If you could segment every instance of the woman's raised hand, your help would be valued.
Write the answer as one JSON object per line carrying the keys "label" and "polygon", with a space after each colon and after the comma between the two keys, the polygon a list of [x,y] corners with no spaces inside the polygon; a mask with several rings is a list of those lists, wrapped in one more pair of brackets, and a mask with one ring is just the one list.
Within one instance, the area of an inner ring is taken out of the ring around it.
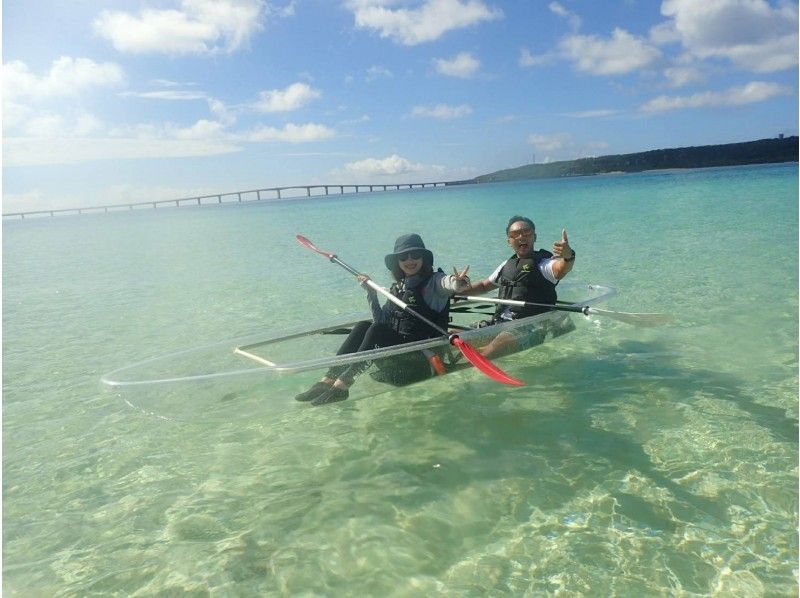
{"label": "woman's raised hand", "polygon": [[467,265],[461,272],[455,267],[453,268],[454,274],[453,274],[456,286],[459,291],[464,288],[469,287],[471,283],[469,277],[467,276],[469,269],[469,265]]}

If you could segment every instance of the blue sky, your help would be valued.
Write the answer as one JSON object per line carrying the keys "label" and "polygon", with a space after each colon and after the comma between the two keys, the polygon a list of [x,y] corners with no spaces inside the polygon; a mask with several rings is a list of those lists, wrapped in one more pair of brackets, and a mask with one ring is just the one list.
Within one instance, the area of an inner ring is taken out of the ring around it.
{"label": "blue sky", "polygon": [[407,183],[462,179],[524,164],[664,148],[743,141],[798,133],[798,2],[768,0],[542,0],[194,0],[88,1],[9,0],[3,6],[3,212],[153,200],[295,184]]}

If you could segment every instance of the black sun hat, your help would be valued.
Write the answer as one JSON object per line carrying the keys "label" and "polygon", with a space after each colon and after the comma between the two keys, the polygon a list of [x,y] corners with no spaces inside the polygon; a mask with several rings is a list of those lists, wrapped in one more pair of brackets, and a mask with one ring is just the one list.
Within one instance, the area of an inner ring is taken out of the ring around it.
{"label": "black sun hat", "polygon": [[422,238],[416,233],[399,236],[395,243],[393,253],[385,255],[385,263],[387,268],[391,270],[398,260],[397,255],[413,251],[420,251],[425,255],[427,264],[433,264],[433,255],[431,251],[425,248]]}

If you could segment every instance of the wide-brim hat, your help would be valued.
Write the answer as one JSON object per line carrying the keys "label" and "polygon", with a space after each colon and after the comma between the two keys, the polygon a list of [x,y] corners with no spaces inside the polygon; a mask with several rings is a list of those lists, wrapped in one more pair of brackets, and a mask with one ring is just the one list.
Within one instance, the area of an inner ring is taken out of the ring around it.
{"label": "wide-brim hat", "polygon": [[406,253],[412,251],[421,251],[426,257],[427,263],[433,264],[433,255],[431,251],[426,248],[422,239],[419,234],[413,233],[398,237],[395,243],[393,253],[385,255],[385,264],[390,271],[398,261],[398,254]]}

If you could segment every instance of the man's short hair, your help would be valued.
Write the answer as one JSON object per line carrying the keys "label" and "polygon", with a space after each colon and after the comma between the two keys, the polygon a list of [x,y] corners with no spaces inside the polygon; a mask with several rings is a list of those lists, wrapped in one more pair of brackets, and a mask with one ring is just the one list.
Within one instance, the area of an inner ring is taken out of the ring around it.
{"label": "man's short hair", "polygon": [[506,234],[508,235],[510,228],[515,222],[522,221],[529,225],[535,233],[535,226],[534,222],[530,219],[526,217],[517,215],[511,217],[506,227]]}

